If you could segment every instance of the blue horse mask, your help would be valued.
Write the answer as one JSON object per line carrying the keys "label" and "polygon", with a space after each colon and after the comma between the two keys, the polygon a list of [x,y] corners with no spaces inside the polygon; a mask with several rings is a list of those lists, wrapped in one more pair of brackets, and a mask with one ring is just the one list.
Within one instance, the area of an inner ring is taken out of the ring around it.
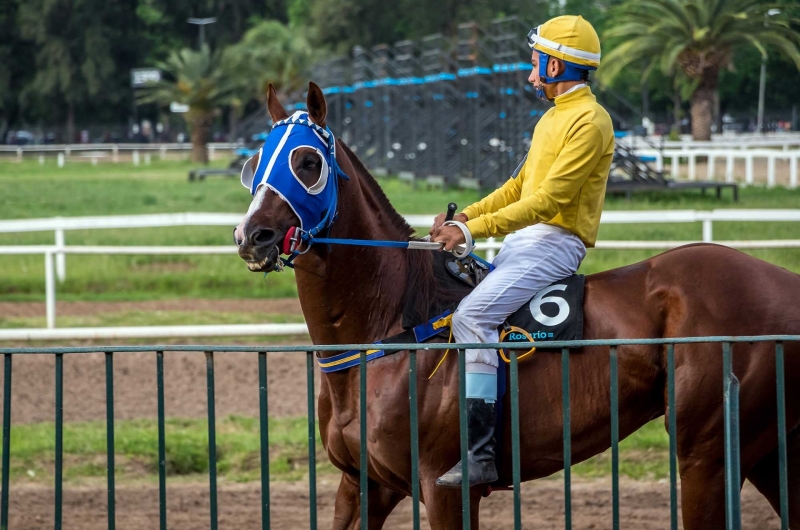
{"label": "blue horse mask", "polygon": [[[244,163],[241,176],[242,183],[254,196],[261,184],[272,190],[284,201],[288,204],[300,221],[301,232],[311,237],[330,227],[336,217],[338,200],[338,177],[349,179],[338,166],[335,156],[335,139],[331,131],[312,122],[306,112],[298,111],[289,118],[276,122],[259,153],[259,163],[254,173],[250,164],[251,159]],[[319,180],[309,187],[295,174],[291,162],[294,151],[300,148],[308,148],[316,150],[322,161]]]}

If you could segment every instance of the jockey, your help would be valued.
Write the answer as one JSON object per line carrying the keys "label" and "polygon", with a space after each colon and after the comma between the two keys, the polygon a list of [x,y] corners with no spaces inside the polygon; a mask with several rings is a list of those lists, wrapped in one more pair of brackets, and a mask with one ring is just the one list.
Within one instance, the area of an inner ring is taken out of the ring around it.
{"label": "jockey", "polygon": [[[494,192],[454,216],[454,221],[465,224],[474,239],[508,235],[493,264],[496,268],[461,302],[452,319],[452,330],[455,343],[495,343],[499,341],[498,327],[511,315],[547,286],[576,272],[586,253],[595,244],[614,147],[613,125],[609,114],[598,104],[587,83],[589,72],[600,66],[600,40],[591,24],[579,16],[559,16],[532,30],[527,37],[532,51],[532,71],[529,78],[539,98],[554,103],[536,125],[529,152],[520,171]],[[466,390],[468,421],[469,485],[491,483],[498,479],[495,461],[495,438],[498,355],[493,349],[467,349],[466,354]],[[432,241],[441,242],[447,251],[466,242],[462,227],[445,222],[445,214],[439,214],[431,230]],[[461,462],[437,480],[437,484],[446,487],[461,487]]]}

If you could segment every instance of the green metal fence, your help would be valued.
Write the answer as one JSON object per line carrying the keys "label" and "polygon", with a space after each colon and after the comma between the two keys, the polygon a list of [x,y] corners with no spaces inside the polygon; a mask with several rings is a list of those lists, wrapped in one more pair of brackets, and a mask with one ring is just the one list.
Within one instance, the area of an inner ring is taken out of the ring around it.
{"label": "green metal fence", "polygon": [[[374,348],[370,343],[329,346],[284,346],[262,347],[227,346],[133,346],[34,348],[0,348],[4,361],[2,488],[0,495],[0,529],[8,529],[9,503],[12,363],[14,355],[49,354],[55,355],[55,529],[62,528],[63,436],[63,363],[65,354],[104,353],[106,370],[108,493],[108,529],[115,529],[114,407],[113,361],[115,354],[130,352],[155,352],[157,380],[159,501],[160,529],[167,529],[165,420],[164,409],[164,372],[163,357],[165,351],[206,351],[208,410],[210,529],[216,530],[218,526],[215,426],[214,354],[218,352],[258,352],[259,393],[260,405],[262,528],[270,528],[270,497],[267,380],[267,352],[306,352],[309,462],[310,528],[317,528],[315,439],[316,429],[314,386],[314,352],[360,350],[360,429],[365,434],[367,426],[366,404],[367,392],[366,350]],[[571,441],[569,380],[570,350],[590,346],[608,346],[610,355],[612,488],[612,526],[619,529],[619,456],[618,347],[629,345],[665,345],[667,350],[670,493],[670,529],[677,530],[678,522],[674,345],[691,343],[720,343],[723,360],[723,392],[725,443],[726,525],[728,530],[740,530],[739,384],[732,367],[732,343],[775,342],[781,529],[787,530],[789,518],[784,366],[784,342],[800,341],[800,335],[775,335],[771,336],[672,338],[666,339],[590,340],[549,343],[549,347],[561,349],[563,421],[565,528],[571,529]],[[419,456],[417,351],[508,346],[499,344],[385,344],[385,350],[410,350],[409,386],[413,523],[415,530],[420,526]],[[510,395],[514,528],[521,528],[519,397],[517,353],[512,351],[510,359]],[[463,477],[467,476],[467,428],[464,355],[458,355],[460,430]],[[362,435],[360,459],[361,528],[367,529],[367,437]],[[463,529],[469,529],[469,488],[462,483]],[[534,343],[514,343],[520,350],[534,347]]]}

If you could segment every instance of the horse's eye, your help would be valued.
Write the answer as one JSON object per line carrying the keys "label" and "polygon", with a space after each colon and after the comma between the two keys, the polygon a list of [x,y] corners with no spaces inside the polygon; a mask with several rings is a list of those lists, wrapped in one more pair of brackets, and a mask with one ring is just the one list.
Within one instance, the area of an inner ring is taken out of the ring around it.
{"label": "horse's eye", "polygon": [[307,170],[311,170],[315,168],[317,164],[317,162],[313,159],[306,159],[303,163],[303,168]]}

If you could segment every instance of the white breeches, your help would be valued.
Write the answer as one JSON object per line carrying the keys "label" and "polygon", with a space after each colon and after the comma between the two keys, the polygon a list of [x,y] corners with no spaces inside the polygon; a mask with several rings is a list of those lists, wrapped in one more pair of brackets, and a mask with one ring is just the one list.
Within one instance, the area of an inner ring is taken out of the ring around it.
{"label": "white breeches", "polygon": [[[552,283],[575,273],[586,254],[586,249],[579,237],[559,227],[543,224],[537,224],[518,231],[506,237],[503,246],[493,262],[495,269],[460,303],[452,319],[452,330],[455,343],[496,343],[499,339],[498,327],[513,313],[534,297],[538,292]],[[466,354],[466,371],[470,373],[482,373],[495,374],[498,366],[497,351],[492,349],[467,349]]]}

